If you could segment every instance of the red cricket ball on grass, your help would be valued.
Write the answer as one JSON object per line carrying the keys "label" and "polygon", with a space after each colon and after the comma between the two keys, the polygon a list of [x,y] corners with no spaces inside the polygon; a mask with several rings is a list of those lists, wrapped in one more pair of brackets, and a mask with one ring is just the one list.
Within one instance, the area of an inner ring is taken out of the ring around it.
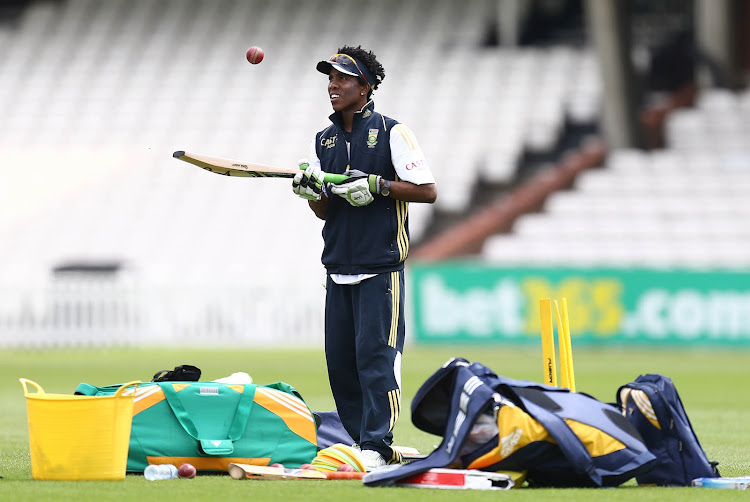
{"label": "red cricket ball on grass", "polygon": [[178,474],[179,478],[191,479],[195,477],[197,473],[196,468],[192,464],[188,463],[182,463],[178,469]]}
{"label": "red cricket ball on grass", "polygon": [[257,64],[261,62],[264,57],[264,53],[263,49],[257,46],[251,46],[246,52],[246,57],[248,61],[252,64]]}

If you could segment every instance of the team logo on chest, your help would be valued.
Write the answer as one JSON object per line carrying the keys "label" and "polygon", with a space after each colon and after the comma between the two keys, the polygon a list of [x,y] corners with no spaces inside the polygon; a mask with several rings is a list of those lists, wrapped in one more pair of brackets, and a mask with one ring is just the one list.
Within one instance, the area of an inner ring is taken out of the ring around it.
{"label": "team logo on chest", "polygon": [[367,142],[368,148],[374,148],[377,144],[377,138],[379,131],[378,129],[369,129],[368,134]]}
{"label": "team logo on chest", "polygon": [[338,137],[334,136],[333,137],[325,138],[322,137],[320,142],[322,147],[328,149],[335,147],[337,138]]}

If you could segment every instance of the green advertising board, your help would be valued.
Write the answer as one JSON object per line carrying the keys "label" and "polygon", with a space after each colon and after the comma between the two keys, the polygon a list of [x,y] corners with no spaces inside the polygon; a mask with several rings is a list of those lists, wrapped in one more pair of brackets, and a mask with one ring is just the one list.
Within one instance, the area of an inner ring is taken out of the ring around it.
{"label": "green advertising board", "polygon": [[750,271],[706,271],[631,269],[597,269],[499,267],[471,262],[447,262],[431,264],[411,264],[409,268],[412,326],[418,343],[483,343],[533,341],[538,343],[540,335],[539,299],[567,300],[571,335],[574,342],[591,344],[640,342],[644,343],[724,345],[750,345]]}

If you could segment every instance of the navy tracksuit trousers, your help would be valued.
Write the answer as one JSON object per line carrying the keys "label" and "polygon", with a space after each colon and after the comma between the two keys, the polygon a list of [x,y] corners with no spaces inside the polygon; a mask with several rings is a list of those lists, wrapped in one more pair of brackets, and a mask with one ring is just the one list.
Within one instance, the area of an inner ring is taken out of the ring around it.
{"label": "navy tracksuit trousers", "polygon": [[404,308],[404,270],[377,275],[353,285],[338,285],[328,275],[325,317],[325,350],[330,384],[338,413],[347,432],[362,448],[376,450],[389,461],[396,462],[401,460],[400,455],[391,449],[392,431],[401,411],[401,357],[405,339]]}

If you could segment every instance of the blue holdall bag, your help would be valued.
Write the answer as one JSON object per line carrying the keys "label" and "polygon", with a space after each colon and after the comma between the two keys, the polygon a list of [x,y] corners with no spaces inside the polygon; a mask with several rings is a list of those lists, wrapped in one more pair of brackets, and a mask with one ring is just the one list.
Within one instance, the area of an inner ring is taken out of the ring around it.
{"label": "blue holdall bag", "polygon": [[648,450],[636,431],[614,405],[603,403],[588,395],[529,381],[516,380],[496,374],[486,366],[459,358],[452,358],[424,383],[415,396],[411,407],[413,424],[422,431],[443,437],[441,444],[425,458],[400,466],[387,466],[369,473],[362,480],[366,486],[388,486],[414,475],[436,468],[477,469],[487,471],[511,471],[522,475],[531,487],[606,487],[617,486],[650,469],[656,459]]}
{"label": "blue holdall bag", "polygon": [[650,452],[656,456],[657,461],[651,471],[635,476],[639,485],[679,486],[690,486],[693,479],[700,478],[715,478],[720,477],[717,467],[718,462],[709,461],[694,431],[675,386],[670,378],[657,374],[640,375],[636,380],[620,387],[617,392],[617,403],[623,414],[641,435]]}

